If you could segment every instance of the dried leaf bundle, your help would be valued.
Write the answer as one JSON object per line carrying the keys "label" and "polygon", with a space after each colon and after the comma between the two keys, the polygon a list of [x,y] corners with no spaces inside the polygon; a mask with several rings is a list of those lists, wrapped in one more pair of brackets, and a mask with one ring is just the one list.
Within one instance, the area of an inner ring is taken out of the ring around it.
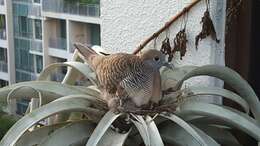
{"label": "dried leaf bundle", "polygon": [[204,13],[204,16],[202,18],[200,23],[202,23],[202,28],[201,32],[197,35],[195,39],[195,43],[196,49],[198,49],[198,45],[200,40],[205,39],[207,36],[211,36],[213,40],[215,40],[218,44],[219,42],[219,40],[217,38],[215,29],[211,18],[210,15],[208,8],[207,9]]}

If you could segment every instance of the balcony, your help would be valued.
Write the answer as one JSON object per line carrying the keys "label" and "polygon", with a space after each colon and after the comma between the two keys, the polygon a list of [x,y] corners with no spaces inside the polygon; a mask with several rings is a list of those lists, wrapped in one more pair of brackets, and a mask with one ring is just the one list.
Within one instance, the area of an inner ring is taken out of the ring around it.
{"label": "balcony", "polygon": [[87,16],[92,17],[99,17],[100,15],[100,5],[98,4],[91,4],[75,2],[67,2],[63,0],[44,0],[43,3],[43,11],[49,12],[64,13],[75,15]]}
{"label": "balcony", "polygon": [[55,38],[50,38],[49,41],[49,47],[52,48],[58,49],[65,50],[67,49],[67,45],[66,38],[63,38],[57,37]]}
{"label": "balcony", "polygon": [[23,2],[27,2],[25,3],[20,3],[21,1],[19,2],[20,1],[15,1],[18,3],[14,3],[13,5],[13,8],[14,16],[26,16],[24,17],[30,16],[37,17],[41,17],[41,5],[33,3],[31,2],[33,1],[22,1]]}
{"label": "balcony", "polygon": [[2,61],[0,61],[0,71],[3,72],[7,73],[8,71],[8,64],[6,62]]}
{"label": "balcony", "polygon": [[6,40],[6,29],[0,29],[0,39],[5,40]]}
{"label": "balcony", "polygon": [[31,40],[30,45],[31,45],[30,48],[30,53],[34,52],[41,53],[42,53],[43,49],[42,48],[42,41],[40,40]]}

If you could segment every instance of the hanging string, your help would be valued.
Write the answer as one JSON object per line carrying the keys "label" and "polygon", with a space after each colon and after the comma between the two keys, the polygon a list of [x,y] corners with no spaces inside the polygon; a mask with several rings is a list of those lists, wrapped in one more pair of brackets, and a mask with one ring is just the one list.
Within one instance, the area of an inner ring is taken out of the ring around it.
{"label": "hanging string", "polygon": [[154,38],[154,49],[157,49],[157,38],[158,37]]}
{"label": "hanging string", "polygon": [[210,0],[205,0],[206,5],[206,9],[209,10],[210,10]]}
{"label": "hanging string", "polygon": [[184,23],[184,28],[185,30],[188,22],[189,14],[187,10],[184,15],[184,21],[183,19]]}
{"label": "hanging string", "polygon": [[169,38],[170,33],[169,32],[169,28],[167,28],[165,32],[166,34],[166,38]]}

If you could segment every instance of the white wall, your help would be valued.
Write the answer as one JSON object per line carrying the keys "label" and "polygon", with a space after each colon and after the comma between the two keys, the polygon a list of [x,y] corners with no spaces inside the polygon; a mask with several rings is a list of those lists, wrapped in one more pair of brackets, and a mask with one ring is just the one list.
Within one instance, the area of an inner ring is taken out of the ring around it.
{"label": "white wall", "polygon": [[[127,52],[131,53],[141,42],[165,24],[169,19],[180,11],[193,0],[101,0],[101,41],[102,47],[106,48],[108,52]],[[199,66],[207,64],[219,64],[224,65],[224,29],[226,0],[210,0],[211,4],[210,9],[212,17],[217,33],[218,38],[222,41],[218,44],[217,44],[209,38],[201,41],[197,52],[195,48],[195,38],[201,29],[200,21],[206,8],[203,0],[190,10],[186,32],[188,36],[188,46],[186,56],[180,61],[178,54],[175,56],[174,63],[176,66],[189,65],[197,65]],[[169,30],[171,41],[180,29],[181,21],[176,21]],[[217,83],[214,79],[214,81],[208,78],[196,78],[191,83],[211,84],[212,85]],[[164,32],[157,40],[157,49],[159,49],[161,45],[161,41],[165,38]],[[147,48],[153,48],[154,45],[152,41]]]}

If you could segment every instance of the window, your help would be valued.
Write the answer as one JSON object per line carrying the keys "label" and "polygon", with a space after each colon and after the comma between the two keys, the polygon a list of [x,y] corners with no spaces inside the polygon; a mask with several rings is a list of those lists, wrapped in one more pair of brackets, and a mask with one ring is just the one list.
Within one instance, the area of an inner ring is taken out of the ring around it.
{"label": "window", "polygon": [[25,18],[28,14],[28,5],[24,4],[14,4],[13,6],[14,14],[13,12],[14,16],[25,16]]}
{"label": "window", "polygon": [[8,86],[9,83],[7,82],[9,81],[1,80],[0,81],[0,87],[3,87]]}
{"label": "window", "polygon": [[19,39],[15,39],[15,51],[16,59],[15,57],[16,68],[30,72],[34,72],[34,62],[33,55],[29,53],[30,46],[30,42],[29,40]]}
{"label": "window", "polygon": [[60,20],[60,37],[62,38],[66,38],[66,21],[64,20]]}
{"label": "window", "polygon": [[18,19],[18,25],[15,24],[15,32],[18,33],[19,36],[30,38],[32,37],[32,19],[22,16],[20,16],[16,19]]}
{"label": "window", "polygon": [[40,73],[42,71],[43,67],[43,60],[42,56],[36,55],[36,69],[37,73]]}
{"label": "window", "polygon": [[41,3],[41,0],[34,0],[34,3]]}
{"label": "window", "polygon": [[42,21],[37,19],[34,20],[35,24],[35,38],[38,39],[42,39]]}
{"label": "window", "polygon": [[21,16],[20,19],[20,28],[21,32],[27,32],[27,18],[23,16]]}
{"label": "window", "polygon": [[0,48],[0,68],[1,72],[8,72],[7,57],[7,49],[3,48]]}
{"label": "window", "polygon": [[100,26],[98,25],[90,25],[91,33],[91,44],[94,45],[100,45],[101,44],[100,41],[101,43],[100,38]]}
{"label": "window", "polygon": [[5,29],[6,26],[5,17],[4,15],[0,15],[0,29]]}
{"label": "window", "polygon": [[20,115],[24,115],[26,111],[30,101],[26,99],[22,99],[19,101],[17,101],[17,109],[16,113]]}
{"label": "window", "polygon": [[5,62],[7,62],[7,50],[4,48],[0,48],[0,61]]}

